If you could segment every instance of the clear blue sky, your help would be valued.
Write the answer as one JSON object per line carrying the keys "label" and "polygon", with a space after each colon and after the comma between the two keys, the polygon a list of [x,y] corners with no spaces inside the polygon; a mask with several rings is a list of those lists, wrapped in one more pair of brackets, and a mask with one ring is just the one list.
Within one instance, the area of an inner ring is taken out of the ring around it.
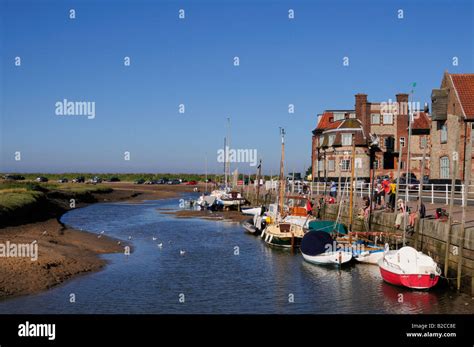
{"label": "clear blue sky", "polygon": [[[0,1],[1,35],[0,50],[1,172],[114,172],[203,172],[206,154],[211,173],[222,173],[222,164],[217,163],[217,150],[223,146],[227,116],[231,116],[232,148],[257,149],[267,173],[277,171],[280,155],[278,126],[285,126],[287,134],[287,169],[301,171],[310,165],[311,130],[315,127],[318,113],[330,108],[354,108],[354,94],[361,92],[368,94],[371,101],[384,101],[400,92],[409,92],[410,83],[417,81],[416,100],[423,102],[430,100],[431,89],[439,86],[444,69],[453,72],[473,72],[473,6],[471,0],[349,1],[97,1]],[[74,101],[96,101],[96,119],[88,120],[84,117],[63,117],[55,115],[55,103],[65,98]],[[255,168],[240,164],[240,172],[255,172]],[[123,67],[123,56],[131,56],[131,67]],[[186,10],[186,20],[178,20],[179,8]],[[123,151],[131,151],[131,161],[123,161]],[[67,19],[71,8],[76,9],[76,20]],[[21,68],[13,66],[16,55],[22,58]],[[180,102],[186,105],[185,115],[177,113]],[[233,67],[233,56],[240,56],[240,67]],[[351,59],[348,68],[341,65],[344,55]],[[295,9],[295,20],[288,20],[289,8]],[[14,151],[21,151],[22,161],[14,161]],[[397,9],[404,9],[404,20],[397,19]],[[288,114],[289,103],[295,104],[295,114]],[[452,66],[452,56],[459,57],[459,66]]]}

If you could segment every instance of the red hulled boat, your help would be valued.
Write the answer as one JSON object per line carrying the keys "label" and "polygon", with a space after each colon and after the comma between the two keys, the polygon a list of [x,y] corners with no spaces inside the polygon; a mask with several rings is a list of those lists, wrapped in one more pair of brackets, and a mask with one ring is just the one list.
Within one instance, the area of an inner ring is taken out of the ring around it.
{"label": "red hulled boat", "polygon": [[437,284],[441,271],[432,258],[422,253],[411,247],[404,247],[398,250],[387,251],[379,262],[380,273],[384,281],[394,285],[407,287],[414,289],[429,289]]}

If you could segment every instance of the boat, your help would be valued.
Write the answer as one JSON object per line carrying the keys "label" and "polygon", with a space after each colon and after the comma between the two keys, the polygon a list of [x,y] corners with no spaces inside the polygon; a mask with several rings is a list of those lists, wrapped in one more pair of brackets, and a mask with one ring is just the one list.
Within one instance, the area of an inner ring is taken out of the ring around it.
{"label": "boat", "polygon": [[384,281],[388,283],[413,289],[429,289],[436,285],[442,272],[432,258],[418,251],[414,248],[406,246],[398,250],[386,251],[378,263],[381,275]]}
{"label": "boat", "polygon": [[257,234],[257,227],[254,225],[253,218],[246,220],[241,223],[241,225],[248,233],[253,234]]}
{"label": "boat", "polygon": [[354,249],[353,251],[354,259],[359,262],[362,263],[377,265],[381,258],[383,258],[384,252],[384,247],[372,244],[364,245],[359,249]]}
{"label": "boat", "polygon": [[242,214],[246,215],[250,215],[254,216],[257,215],[261,215],[262,211],[262,207],[252,207],[254,208],[248,207],[250,208],[242,208],[241,210]]}
{"label": "boat", "polygon": [[312,264],[321,265],[341,265],[349,262],[352,258],[352,252],[349,250],[345,250],[342,248],[338,248],[336,241],[331,236],[328,232],[319,230],[311,230],[306,233],[302,239],[300,249],[303,256],[304,260]]}
{"label": "boat", "polygon": [[261,237],[268,245],[283,248],[291,248],[293,249],[299,247],[302,239],[305,233],[305,231],[303,227],[299,225],[285,222],[281,222],[268,225],[261,233]]}

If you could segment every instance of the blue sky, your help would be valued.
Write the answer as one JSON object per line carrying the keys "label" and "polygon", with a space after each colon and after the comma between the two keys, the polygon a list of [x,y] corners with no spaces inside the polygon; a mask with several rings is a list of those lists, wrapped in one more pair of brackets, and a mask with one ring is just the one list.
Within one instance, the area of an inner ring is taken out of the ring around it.
{"label": "blue sky", "polygon": [[[416,100],[422,103],[430,100],[431,89],[439,86],[443,72],[473,72],[473,2],[468,0],[368,1],[121,1],[0,1],[0,100],[1,172],[204,172],[206,155],[210,173],[222,173],[222,164],[217,162],[217,152],[223,145],[227,117],[231,117],[231,148],[257,149],[266,173],[277,172],[279,163],[279,126],[285,127],[287,134],[286,169],[300,171],[310,165],[311,131],[316,125],[317,115],[325,109],[354,108],[354,93],[367,93],[370,101],[383,101],[410,90],[410,83],[417,81]],[[55,102],[66,99],[73,101],[93,101],[96,105],[96,117],[92,120],[79,116],[59,116],[55,114]],[[254,173],[256,168],[240,163],[240,171]],[[125,56],[131,57],[131,66],[125,67],[122,62]],[[68,19],[71,7],[76,10],[76,20]],[[178,19],[178,9],[185,9],[185,20]],[[397,19],[397,9],[404,9],[404,19]],[[240,67],[233,66],[233,56],[240,57]],[[295,10],[295,19],[288,20],[289,8]],[[289,103],[295,104],[295,114],[288,114]],[[181,102],[187,108],[183,115],[177,111]],[[130,162],[123,159],[124,151],[132,153]],[[16,56],[21,56],[21,67],[13,65]],[[15,151],[21,151],[21,161],[14,161]],[[343,67],[343,56],[349,57],[349,66]],[[459,66],[451,65],[454,56],[459,58]]]}

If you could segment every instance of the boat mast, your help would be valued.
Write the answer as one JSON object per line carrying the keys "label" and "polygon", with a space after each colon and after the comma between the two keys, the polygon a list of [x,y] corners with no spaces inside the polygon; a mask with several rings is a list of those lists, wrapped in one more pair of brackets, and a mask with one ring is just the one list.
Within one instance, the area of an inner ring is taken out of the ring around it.
{"label": "boat mast", "polygon": [[257,184],[256,193],[256,205],[258,205],[259,199],[260,187],[260,183],[261,169],[262,161],[260,158],[259,163],[258,170],[256,180]]}
{"label": "boat mast", "polygon": [[353,215],[353,184],[355,169],[355,133],[353,133],[352,136],[352,145],[351,170],[350,191],[349,213],[349,244],[352,244],[352,238],[351,231],[352,233]]}
{"label": "boat mast", "polygon": [[[227,142],[227,148],[228,146],[226,161],[227,159],[227,174],[228,180],[230,179],[231,175],[231,168],[229,156],[229,152],[231,144],[230,143],[230,117],[227,117],[227,136],[226,134]],[[226,184],[226,189],[227,187],[228,181]]]}
{"label": "boat mast", "polygon": [[224,162],[224,181],[225,187],[226,189],[228,184],[227,167],[227,159],[228,155],[227,150],[227,137],[224,137],[224,157],[225,155]]}
{"label": "boat mast", "polygon": [[[404,219],[403,246],[405,246],[406,242],[406,233],[408,213],[408,206],[407,206],[409,199],[409,184],[411,176],[409,175],[410,165],[410,144],[411,140],[412,120],[414,113],[413,107],[407,107],[408,111],[408,118],[409,122],[408,131],[407,157],[406,161],[405,194],[405,211],[403,221]],[[414,88],[411,92],[411,96],[412,106],[414,103],[414,98],[413,96],[414,92]],[[400,109],[400,104],[399,107]]]}
{"label": "boat mast", "polygon": [[280,214],[283,214],[284,204],[284,193],[285,189],[284,174],[284,151],[285,147],[284,140],[285,132],[284,128],[280,127],[281,145],[281,155],[280,170],[280,174],[279,195],[279,210]]}

